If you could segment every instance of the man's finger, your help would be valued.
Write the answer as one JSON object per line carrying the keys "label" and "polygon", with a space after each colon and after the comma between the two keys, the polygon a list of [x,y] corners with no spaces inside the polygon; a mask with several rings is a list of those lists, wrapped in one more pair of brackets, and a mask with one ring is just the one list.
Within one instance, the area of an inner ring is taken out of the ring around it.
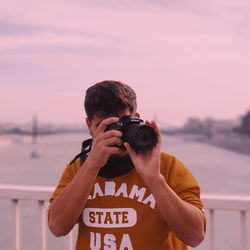
{"label": "man's finger", "polygon": [[117,137],[121,138],[122,136],[122,132],[118,130],[108,130],[110,131],[106,131],[103,136],[103,138],[107,139],[108,138],[113,137]]}
{"label": "man's finger", "polygon": [[107,129],[105,128],[112,123],[116,122],[120,119],[117,117],[110,117],[108,118],[103,120],[100,124],[97,129],[98,131],[103,132]]}
{"label": "man's finger", "polygon": [[136,154],[134,151],[131,147],[129,143],[125,142],[124,145],[127,151],[127,152],[131,158],[133,158],[137,155]]}
{"label": "man's finger", "polygon": [[153,121],[151,121],[151,125],[154,130],[155,131],[157,135],[158,141],[159,143],[161,140],[161,133],[159,128],[155,122]]}
{"label": "man's finger", "polygon": [[153,121],[151,121],[151,125],[158,135],[160,135],[160,130],[156,123]]}
{"label": "man's finger", "polygon": [[116,137],[112,137],[105,140],[105,145],[110,146],[114,145],[119,146],[121,146],[123,144],[122,140]]}

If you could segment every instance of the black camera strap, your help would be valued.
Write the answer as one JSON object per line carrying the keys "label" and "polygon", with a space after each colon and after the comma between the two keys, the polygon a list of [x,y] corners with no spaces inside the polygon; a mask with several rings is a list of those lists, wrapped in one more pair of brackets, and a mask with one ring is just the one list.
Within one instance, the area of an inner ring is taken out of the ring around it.
{"label": "black camera strap", "polygon": [[[134,166],[129,156],[127,155],[121,157],[119,156],[111,156],[105,165],[99,170],[98,175],[99,176],[106,178],[112,178],[120,176],[125,174],[129,172],[133,169],[134,169]],[[73,160],[69,163],[71,164],[80,157],[80,165],[82,166],[88,155],[91,150],[92,143],[92,139],[88,139],[82,142],[81,152],[75,156]]]}
{"label": "black camera strap", "polygon": [[129,172],[134,169],[134,166],[129,156],[127,155],[120,157],[115,156],[113,157],[111,156],[107,162],[100,170],[98,174],[98,176],[100,176],[106,178],[114,178],[125,174]]}
{"label": "black camera strap", "polygon": [[80,158],[80,163],[81,167],[82,165],[86,159],[89,152],[91,151],[92,139],[88,139],[82,142],[81,152],[74,157],[74,159],[70,162],[70,166],[73,162],[79,158]]}

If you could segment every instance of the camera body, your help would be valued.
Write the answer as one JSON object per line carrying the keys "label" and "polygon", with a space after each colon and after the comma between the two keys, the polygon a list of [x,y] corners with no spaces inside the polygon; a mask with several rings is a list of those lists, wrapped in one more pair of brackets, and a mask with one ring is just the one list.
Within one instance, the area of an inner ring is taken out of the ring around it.
{"label": "camera body", "polygon": [[[106,131],[114,129],[114,130],[118,130],[122,132],[123,134],[122,138],[121,138],[123,142],[128,142],[133,149],[137,154],[141,154],[152,149],[156,145],[157,141],[157,135],[153,128],[151,126],[143,124],[143,120],[140,119],[136,117],[133,117],[129,115],[125,115],[118,121],[107,126]],[[120,148],[124,149],[124,145]]]}

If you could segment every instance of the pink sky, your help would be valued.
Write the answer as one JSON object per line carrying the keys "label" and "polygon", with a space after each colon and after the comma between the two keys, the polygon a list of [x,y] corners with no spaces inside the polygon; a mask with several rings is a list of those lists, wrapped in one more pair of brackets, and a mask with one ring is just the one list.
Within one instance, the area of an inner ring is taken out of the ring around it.
{"label": "pink sky", "polygon": [[181,125],[190,115],[202,118],[211,117],[222,119],[234,119],[245,113],[250,106],[250,2],[242,0],[212,0],[208,1],[160,0],[120,1],[108,0],[104,2],[99,0],[87,1],[74,0],[70,1],[53,1],[10,0],[1,3],[0,14],[0,82],[1,122],[10,121],[23,122],[30,121],[35,113],[42,122],[55,122],[80,123],[84,117],[83,100],[86,88],[98,81],[109,79],[124,81],[135,89],[137,93],[139,106],[138,110],[145,119],[155,118],[163,124]]}

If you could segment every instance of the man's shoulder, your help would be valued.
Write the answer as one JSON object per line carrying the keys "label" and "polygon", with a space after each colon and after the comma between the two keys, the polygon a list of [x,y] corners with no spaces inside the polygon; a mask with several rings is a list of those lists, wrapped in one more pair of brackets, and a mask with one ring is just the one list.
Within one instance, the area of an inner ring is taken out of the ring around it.
{"label": "man's shoulder", "polygon": [[64,175],[65,174],[75,175],[79,170],[81,168],[80,159],[77,159],[73,162],[68,163],[64,171]]}
{"label": "man's shoulder", "polygon": [[164,152],[161,152],[161,160],[172,160],[172,159],[176,157],[172,155]]}
{"label": "man's shoulder", "polygon": [[169,173],[169,171],[172,167],[173,163],[175,159],[175,157],[173,155],[165,153],[166,152],[161,152],[160,159],[160,168],[161,174],[163,174],[166,178]]}
{"label": "man's shoulder", "polygon": [[168,168],[172,166],[175,162],[178,159],[175,156],[164,152],[161,152],[160,158],[161,162],[161,168]]}
{"label": "man's shoulder", "polygon": [[161,173],[165,175],[166,176],[170,175],[168,174],[179,173],[190,172],[190,171],[186,165],[179,159],[175,156],[167,153],[161,152]]}

